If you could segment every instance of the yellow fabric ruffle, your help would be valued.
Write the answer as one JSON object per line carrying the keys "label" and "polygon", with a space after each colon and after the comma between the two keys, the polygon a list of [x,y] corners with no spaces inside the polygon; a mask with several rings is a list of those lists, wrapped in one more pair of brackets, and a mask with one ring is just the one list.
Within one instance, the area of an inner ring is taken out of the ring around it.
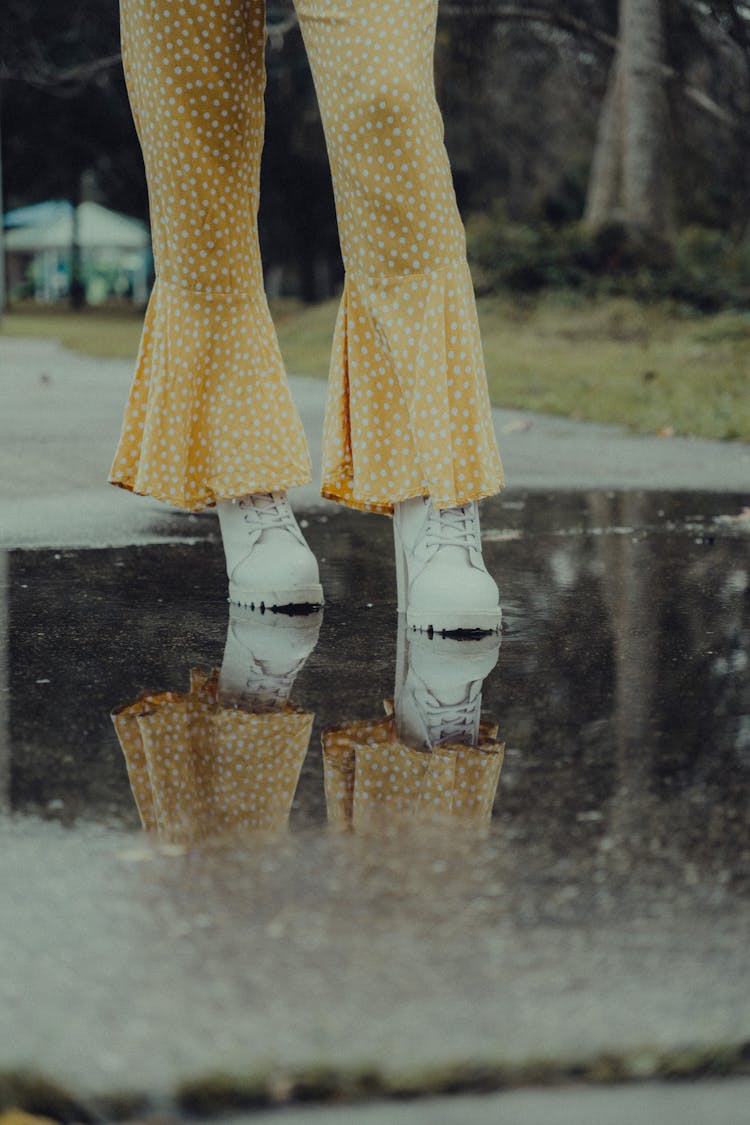
{"label": "yellow fabric ruffle", "polygon": [[352,722],[328,729],[322,735],[326,802],[329,822],[340,828],[376,827],[381,824],[407,820],[447,820],[472,826],[486,825],[490,820],[504,757],[504,743],[497,742],[497,725],[481,722],[478,745],[444,744],[429,750],[418,750],[401,743],[397,737],[393,717],[383,719]]}
{"label": "yellow fabric ruffle", "polygon": [[218,671],[209,676],[193,671],[190,692],[147,693],[112,713],[112,720],[125,758],[131,787],[144,829],[169,843],[185,844],[207,839],[279,830],[286,825],[310,738],[314,715],[288,706],[279,712],[255,713],[219,707],[216,701]]}
{"label": "yellow fabric ruffle", "polygon": [[371,280],[347,274],[335,328],[324,435],[322,495],[355,508],[392,514],[394,502],[429,493],[438,508],[451,507],[497,493],[503,486],[503,471],[495,439],[471,274],[465,258],[448,267],[409,275]]}
{"label": "yellow fabric ruffle", "polygon": [[301,421],[292,399],[265,295],[250,297],[192,291],[158,279],[149,301],[136,372],[126,408],[120,439],[108,481],[193,512],[214,504],[217,499],[253,492],[279,490],[311,481],[311,464]]}

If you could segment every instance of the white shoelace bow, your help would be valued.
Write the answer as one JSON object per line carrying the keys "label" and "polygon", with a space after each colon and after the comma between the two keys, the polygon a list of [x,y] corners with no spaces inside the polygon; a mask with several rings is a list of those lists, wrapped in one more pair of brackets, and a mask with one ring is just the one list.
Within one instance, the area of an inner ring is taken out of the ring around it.
{"label": "white shoelace bow", "polygon": [[477,548],[476,524],[471,506],[454,507],[438,511],[433,506],[429,514],[424,534],[424,542],[427,547],[438,547],[442,545],[458,546],[470,551]]}

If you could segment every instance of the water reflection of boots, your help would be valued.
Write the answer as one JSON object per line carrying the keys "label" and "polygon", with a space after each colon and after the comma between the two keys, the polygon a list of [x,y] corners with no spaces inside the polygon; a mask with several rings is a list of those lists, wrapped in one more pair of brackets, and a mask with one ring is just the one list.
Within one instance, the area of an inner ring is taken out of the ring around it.
{"label": "water reflection of boots", "polygon": [[324,779],[329,822],[340,828],[382,828],[398,823],[429,822],[460,824],[476,831],[490,822],[504,756],[504,744],[497,740],[497,724],[480,719],[482,681],[498,661],[499,636],[486,645],[408,635],[401,622],[395,702],[385,702],[386,719],[357,721],[327,729],[323,734]]}
{"label": "water reflection of boots", "polygon": [[283,709],[287,704],[294,681],[317,644],[323,615],[320,611],[302,615],[268,614],[261,615],[231,605],[224,656],[219,679],[219,701],[222,706],[257,712]]}
{"label": "water reflection of boots", "polygon": [[483,682],[498,662],[501,638],[499,633],[470,641],[425,636],[406,629],[401,620],[398,632],[396,678],[394,701],[396,730],[401,741],[416,748],[427,749],[447,743],[476,744],[479,734]]}

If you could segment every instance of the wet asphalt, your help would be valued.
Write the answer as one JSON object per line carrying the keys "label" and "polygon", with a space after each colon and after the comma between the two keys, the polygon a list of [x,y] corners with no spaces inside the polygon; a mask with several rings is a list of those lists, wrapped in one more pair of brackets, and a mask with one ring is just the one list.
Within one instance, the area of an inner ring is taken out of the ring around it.
{"label": "wet asphalt", "polygon": [[[554,1072],[593,1074],[602,1055],[613,1059],[613,1077],[657,1078],[703,1053],[728,1051],[740,1073],[749,1031],[750,832],[749,537],[741,493],[517,492],[483,505],[484,557],[502,585],[503,638],[478,664],[472,642],[410,639],[398,630],[390,521],[344,511],[306,516],[306,533],[321,562],[327,605],[313,633],[297,622],[289,705],[306,720],[276,743],[298,763],[269,832],[251,819],[214,832],[222,780],[212,776],[208,806],[198,764],[207,751],[196,734],[176,791],[158,771],[165,743],[154,742],[146,790],[116,735],[111,715],[144,695],[189,694],[190,678],[223,668],[230,622],[219,539],[211,519],[192,542],[110,549],[11,551],[4,554],[4,642],[0,776],[2,893],[0,1039],[3,1067],[37,1069],[88,1099],[119,1092],[172,1100],[183,1083],[331,1068],[375,1072],[382,1087],[407,1082],[426,1092],[440,1068],[483,1066],[521,1077],[532,1059]],[[476,782],[476,819],[458,816],[459,781],[432,818],[389,758],[390,816],[380,816],[363,779],[347,811],[335,793],[323,748],[326,733],[353,723],[380,725],[403,685],[405,659],[424,676],[481,681],[481,709],[503,763],[491,784]],[[246,650],[279,658],[278,634],[260,618],[243,625]],[[251,774],[265,752],[257,741],[246,746],[237,781],[263,803]]]}
{"label": "wet asphalt", "polygon": [[[296,506],[321,565],[327,606],[315,622],[230,617],[216,516],[187,516],[102,486],[101,466],[117,424],[126,367],[107,366],[113,383],[94,396],[95,361],[5,343],[3,448],[24,487],[0,486],[0,1105],[15,1104],[65,1120],[172,1118],[294,1103],[461,1092],[463,1098],[284,1111],[288,1121],[483,1121],[744,1123],[747,1085],[750,1034],[750,806],[750,457],[746,446],[636,439],[610,428],[498,412],[496,420],[512,488],[481,506],[485,557],[502,590],[503,634],[481,652],[470,642],[411,637],[398,627],[390,521],[325,505],[303,490]],[[423,686],[474,684],[485,740],[476,755],[432,757],[394,738],[389,716],[416,677]],[[283,721],[237,697],[250,682],[257,702],[260,663],[287,700]],[[320,385],[299,380],[304,418],[313,436],[323,408]],[[69,422],[52,427],[48,391],[67,403]],[[490,1092],[551,1083],[555,1092]],[[133,718],[127,739],[112,715]],[[92,440],[80,444],[86,408]]]}

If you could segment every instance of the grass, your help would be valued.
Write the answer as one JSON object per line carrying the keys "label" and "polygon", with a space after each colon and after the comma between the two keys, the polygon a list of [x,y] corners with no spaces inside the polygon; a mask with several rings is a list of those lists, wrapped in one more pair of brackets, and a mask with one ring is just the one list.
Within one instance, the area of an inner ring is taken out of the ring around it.
{"label": "grass", "polygon": [[601,421],[624,423],[637,432],[690,435],[708,438],[750,438],[750,317],[738,311],[704,316],[665,304],[643,305],[628,297],[574,301],[561,294],[551,294],[526,307],[502,298],[480,298],[479,313],[492,400],[500,405]]}
{"label": "grass", "polygon": [[11,311],[3,317],[0,334],[15,337],[29,336],[56,339],[72,350],[95,356],[109,358],[133,358],[137,353],[143,316],[130,309],[94,308],[75,313],[63,307],[47,308],[29,305]]}
{"label": "grass", "polygon": [[[647,304],[626,297],[587,299],[556,291],[531,300],[515,300],[507,296],[479,297],[478,308],[491,396],[496,405],[623,424],[638,432],[750,440],[750,314],[736,310],[704,315],[667,302]],[[140,318],[128,310],[44,311],[32,308],[11,312],[3,321],[2,332],[9,335],[31,335],[57,338],[72,349],[99,356],[135,357],[140,331]],[[272,310],[287,370],[326,378],[338,301],[334,299],[312,307],[288,299],[272,303]]]}

